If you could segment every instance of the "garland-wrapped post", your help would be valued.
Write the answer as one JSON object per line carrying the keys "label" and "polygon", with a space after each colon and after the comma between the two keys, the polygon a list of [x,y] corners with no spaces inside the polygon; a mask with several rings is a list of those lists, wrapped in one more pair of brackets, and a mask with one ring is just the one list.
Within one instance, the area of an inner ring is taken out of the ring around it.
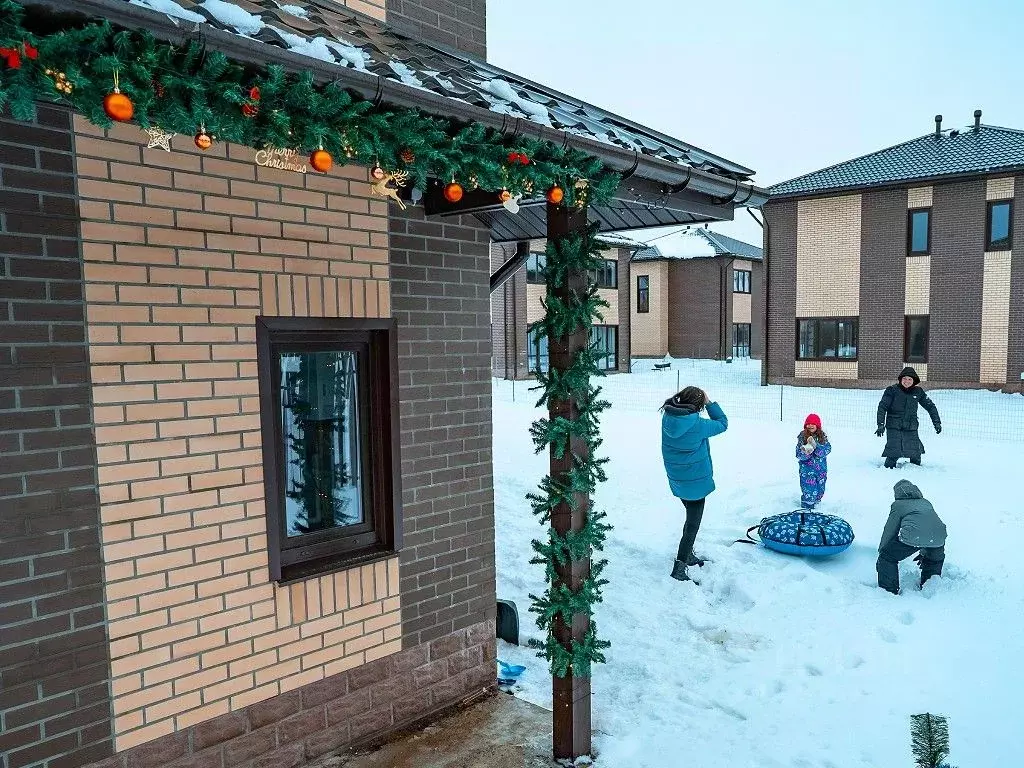
{"label": "garland-wrapped post", "polygon": [[601,652],[609,643],[597,639],[592,607],[601,599],[603,561],[591,562],[592,551],[601,549],[608,527],[601,522],[604,515],[591,509],[590,496],[604,477],[603,462],[593,455],[599,444],[597,415],[608,405],[598,400],[599,390],[592,385],[591,377],[600,374],[591,345],[590,330],[606,303],[600,299],[592,276],[600,264],[594,229],[587,224],[585,200],[581,195],[568,205],[547,205],[547,233],[545,317],[534,326],[548,337],[549,371],[540,374],[541,400],[548,408],[548,418],[535,422],[532,431],[537,450],[550,449],[550,475],[541,482],[541,493],[529,496],[536,514],[549,525],[547,542],[533,542],[537,555],[532,562],[545,564],[548,588],[543,596],[534,596],[531,610],[538,614],[538,625],[548,633],[542,652],[550,662],[553,687],[553,750],[555,759],[574,759],[591,753],[591,664],[605,660]]}

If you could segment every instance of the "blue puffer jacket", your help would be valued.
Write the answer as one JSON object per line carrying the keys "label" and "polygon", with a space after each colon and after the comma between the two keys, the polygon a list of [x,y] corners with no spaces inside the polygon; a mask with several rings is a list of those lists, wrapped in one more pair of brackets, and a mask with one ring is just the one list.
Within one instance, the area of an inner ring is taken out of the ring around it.
{"label": "blue puffer jacket", "polygon": [[710,419],[705,419],[691,406],[676,406],[669,401],[665,404],[662,422],[662,449],[664,465],[672,493],[682,500],[701,500],[714,491],[713,468],[708,441],[710,437],[723,433],[729,424],[727,418],[718,403],[711,403],[706,407]]}

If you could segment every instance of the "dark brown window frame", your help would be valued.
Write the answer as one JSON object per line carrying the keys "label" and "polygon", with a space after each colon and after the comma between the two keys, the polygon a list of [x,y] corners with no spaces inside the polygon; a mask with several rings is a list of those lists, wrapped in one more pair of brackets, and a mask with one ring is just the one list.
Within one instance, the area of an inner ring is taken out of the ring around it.
{"label": "dark brown window frame", "polygon": [[[741,357],[750,358],[752,347],[752,323],[738,323],[734,322],[732,332],[732,354],[733,358],[737,358]],[[736,332],[739,327],[746,327],[747,342],[746,347],[747,351],[747,355],[743,356],[737,355],[737,350],[738,346],[736,338]]]}
{"label": "dark brown window frame", "polygon": [[[257,316],[256,321],[258,374],[270,579],[282,585],[396,556],[402,546],[401,481],[397,345],[397,322],[390,319],[297,318]],[[291,350],[340,351],[362,348],[366,351],[360,362],[360,384],[367,397],[358,404],[364,420],[367,489],[364,493],[370,525],[352,526],[353,531],[308,534],[309,543],[284,547],[285,500],[284,495],[284,457],[281,419],[279,353],[284,346]]]}
{"label": "dark brown window frame", "polygon": [[[591,276],[592,280],[595,284],[597,288],[604,290],[618,290],[618,262],[611,259],[603,259],[603,267],[595,271]],[[600,279],[601,273],[606,271],[611,275],[613,284],[609,285],[602,285]]]}
{"label": "dark brown window frame", "polygon": [[[859,316],[845,316],[843,317],[800,317],[796,319],[795,328],[795,360],[802,362],[857,362],[859,358]],[[801,322],[815,322],[856,323],[856,342],[857,354],[851,357],[827,356],[803,357],[800,353],[800,326]]]}
{"label": "dark brown window frame", "polygon": [[[1013,199],[987,200],[986,209],[985,244],[985,251],[1008,251],[1012,249],[1013,243],[1014,205]],[[992,214],[993,208],[998,205],[1007,205],[1009,209],[1007,236],[1005,241],[991,241],[992,227]],[[998,245],[995,243],[1006,243]]]}
{"label": "dark brown window frame", "polygon": [[[650,304],[650,275],[637,275],[637,314],[645,314],[650,312],[649,306]],[[646,288],[641,288],[640,280],[647,280]],[[643,297],[643,303],[641,303],[641,297]]]}
{"label": "dark brown window frame", "polygon": [[[600,370],[605,371],[614,371],[618,370],[619,363],[620,341],[620,326],[617,324],[596,324],[591,327],[596,331],[598,329],[615,328],[615,346],[614,350],[610,355],[613,361],[612,367],[608,368],[601,367]],[[604,356],[609,356],[609,354],[605,354]]]}
{"label": "dark brown window frame", "polygon": [[[903,357],[905,363],[920,363],[927,364],[929,357],[930,333],[930,315],[905,315],[904,332],[904,352]],[[925,320],[925,353],[923,357],[911,357],[909,353],[910,347],[910,325],[912,320]]]}
{"label": "dark brown window frame", "polygon": [[[931,254],[932,231],[932,206],[922,206],[924,207],[909,208],[907,214],[907,229],[906,250],[908,256],[923,256]],[[926,247],[924,251],[913,251],[913,221],[914,215],[922,212],[926,212],[928,216],[927,222]]]}
{"label": "dark brown window frame", "polygon": [[[545,285],[546,281],[542,273],[537,277],[537,273],[542,272],[546,264],[546,253],[542,251],[531,251],[528,255],[526,262],[526,276],[527,284],[534,285]],[[531,275],[530,262],[532,258],[539,266],[533,270],[534,274],[533,278]],[[540,259],[544,259],[545,263],[542,267],[539,263]]]}
{"label": "dark brown window frame", "polygon": [[[734,269],[733,272],[733,292],[746,295],[752,294],[752,270]],[[745,280],[739,282],[744,282],[746,286],[745,290],[741,288],[737,288],[737,282],[740,274],[746,275]]]}

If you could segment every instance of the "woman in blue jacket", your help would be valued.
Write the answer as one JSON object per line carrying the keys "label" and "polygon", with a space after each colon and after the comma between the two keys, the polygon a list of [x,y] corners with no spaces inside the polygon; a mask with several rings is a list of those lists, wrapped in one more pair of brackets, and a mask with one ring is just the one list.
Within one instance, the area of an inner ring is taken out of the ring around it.
{"label": "woman in blue jacket", "polygon": [[[686,510],[686,519],[671,577],[681,581],[689,580],[686,570],[689,565],[703,566],[703,561],[694,555],[693,547],[702,519],[706,497],[715,490],[712,462],[709,447],[709,438],[727,431],[728,419],[717,402],[710,402],[705,392],[699,388],[690,386],[684,389],[666,401],[662,407],[662,452],[665,469],[672,493],[683,502]],[[710,419],[701,418],[700,413],[706,409]]]}

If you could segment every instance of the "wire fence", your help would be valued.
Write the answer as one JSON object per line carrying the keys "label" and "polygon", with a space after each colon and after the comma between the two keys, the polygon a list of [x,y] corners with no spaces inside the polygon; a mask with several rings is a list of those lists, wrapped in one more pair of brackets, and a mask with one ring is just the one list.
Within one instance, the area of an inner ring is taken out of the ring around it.
{"label": "wire fence", "polygon": [[[616,411],[655,412],[668,397],[688,385],[699,386],[722,405],[729,417],[766,423],[793,423],[797,429],[808,413],[819,413],[829,429],[844,429],[874,432],[881,390],[781,386],[777,385],[761,386],[760,362],[753,360],[737,360],[732,363],[702,360],[672,360],[667,367],[655,370],[652,365],[665,363],[657,360],[635,360],[632,373],[608,375],[601,380],[603,395]],[[1017,441],[1024,448],[1024,396],[978,390],[933,390],[924,385],[939,410],[944,436],[1012,442]],[[493,379],[493,397],[496,402],[535,404],[539,396],[535,379],[517,381]],[[923,409],[918,409],[923,437],[932,429],[928,415]]]}

